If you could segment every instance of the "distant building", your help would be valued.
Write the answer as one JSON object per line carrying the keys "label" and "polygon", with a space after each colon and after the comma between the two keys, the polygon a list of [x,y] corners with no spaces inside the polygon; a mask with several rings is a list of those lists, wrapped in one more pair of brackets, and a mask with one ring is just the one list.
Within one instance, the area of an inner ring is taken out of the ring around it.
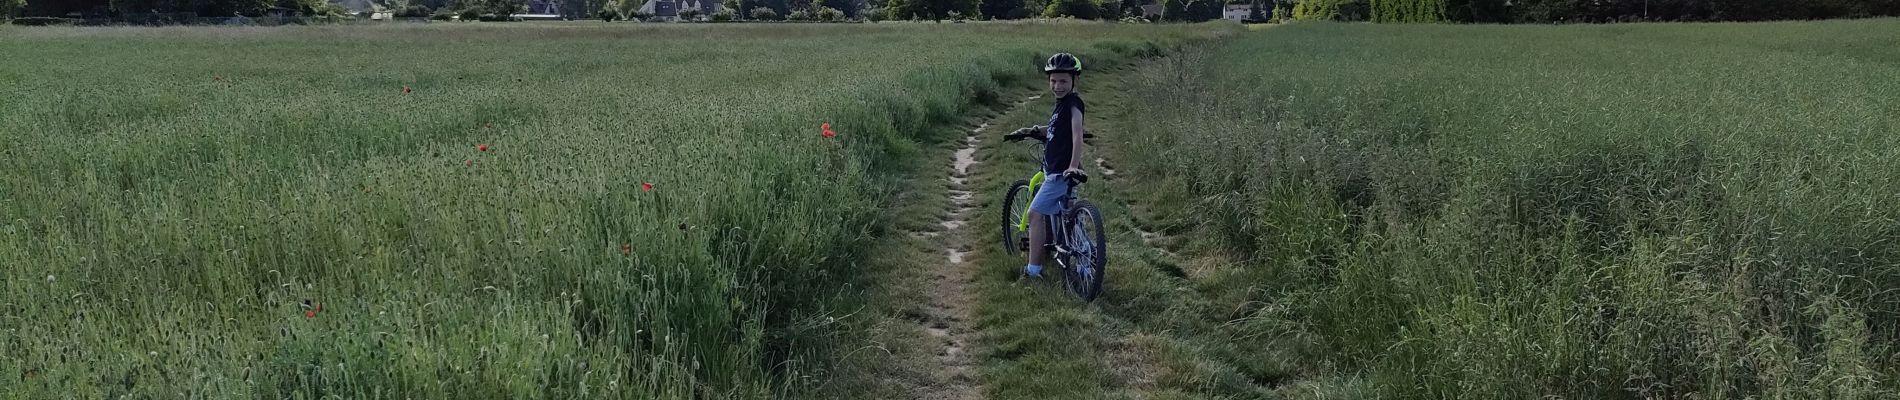
{"label": "distant building", "polygon": [[1223,18],[1229,20],[1240,22],[1247,20],[1251,14],[1253,4],[1227,4],[1223,11]]}
{"label": "distant building", "polygon": [[535,15],[563,15],[562,8],[563,3],[558,0],[529,0],[527,6],[527,12],[524,14]]}
{"label": "distant building", "polygon": [[1142,18],[1157,19],[1161,18],[1164,8],[1161,4],[1146,4],[1146,5],[1139,6]]}
{"label": "distant building", "polygon": [[708,17],[719,10],[720,6],[719,2],[715,0],[650,0],[639,8],[638,12],[647,14],[664,21],[670,21],[677,20],[679,11],[686,9],[697,9],[702,17]]}

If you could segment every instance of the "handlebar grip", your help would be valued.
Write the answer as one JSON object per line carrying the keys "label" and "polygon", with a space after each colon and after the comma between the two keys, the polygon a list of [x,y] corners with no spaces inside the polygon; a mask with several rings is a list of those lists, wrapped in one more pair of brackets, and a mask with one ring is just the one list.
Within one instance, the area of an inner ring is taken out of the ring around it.
{"label": "handlebar grip", "polygon": [[1063,177],[1067,178],[1075,184],[1081,184],[1086,183],[1089,179],[1089,175],[1080,171],[1075,173],[1065,173]]}

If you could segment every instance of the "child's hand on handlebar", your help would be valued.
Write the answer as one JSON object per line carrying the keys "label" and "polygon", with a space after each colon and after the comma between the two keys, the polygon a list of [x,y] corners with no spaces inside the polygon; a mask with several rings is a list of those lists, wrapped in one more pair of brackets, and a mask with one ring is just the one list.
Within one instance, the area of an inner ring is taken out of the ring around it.
{"label": "child's hand on handlebar", "polygon": [[1013,142],[1028,138],[1036,132],[1036,128],[1030,127],[1026,128],[1021,128],[1004,135],[1004,140]]}
{"label": "child's hand on handlebar", "polygon": [[1063,177],[1078,183],[1085,182],[1088,180],[1088,174],[1079,168],[1070,168],[1061,173]]}

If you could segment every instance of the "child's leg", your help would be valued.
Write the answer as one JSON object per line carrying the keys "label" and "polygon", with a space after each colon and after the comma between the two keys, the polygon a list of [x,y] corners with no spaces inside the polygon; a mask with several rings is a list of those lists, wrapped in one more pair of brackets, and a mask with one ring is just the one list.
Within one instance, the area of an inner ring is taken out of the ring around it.
{"label": "child's leg", "polygon": [[1063,202],[1068,190],[1068,182],[1064,179],[1046,179],[1038,189],[1030,206],[1031,211],[1029,224],[1030,236],[1029,262],[1024,271],[1031,275],[1040,276],[1040,268],[1048,259],[1048,251],[1045,247],[1050,236],[1048,218],[1063,211]]}
{"label": "child's leg", "polygon": [[[1045,246],[1048,236],[1048,225],[1046,221],[1047,217],[1039,213],[1030,212],[1029,239],[1030,243],[1029,248],[1028,261],[1030,266],[1042,266],[1047,260],[1048,250]],[[1032,274],[1039,274],[1040,271],[1028,271]]]}

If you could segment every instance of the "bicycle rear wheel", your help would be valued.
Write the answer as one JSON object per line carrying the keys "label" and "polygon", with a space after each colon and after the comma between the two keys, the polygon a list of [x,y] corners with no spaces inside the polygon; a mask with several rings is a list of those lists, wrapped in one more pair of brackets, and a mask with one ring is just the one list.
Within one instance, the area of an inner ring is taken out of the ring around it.
{"label": "bicycle rear wheel", "polygon": [[1029,180],[1018,180],[1011,184],[1004,199],[1001,218],[1001,238],[1003,246],[1011,256],[1016,256],[1027,250],[1023,248],[1027,235],[1027,229],[1022,229],[1028,225],[1025,220],[1027,211],[1034,193],[1030,189]]}
{"label": "bicycle rear wheel", "polygon": [[1090,302],[1099,297],[1103,290],[1107,257],[1106,241],[1101,214],[1096,206],[1085,200],[1079,200],[1064,213],[1067,247],[1074,253],[1065,274],[1065,285],[1074,293],[1085,302]]}

